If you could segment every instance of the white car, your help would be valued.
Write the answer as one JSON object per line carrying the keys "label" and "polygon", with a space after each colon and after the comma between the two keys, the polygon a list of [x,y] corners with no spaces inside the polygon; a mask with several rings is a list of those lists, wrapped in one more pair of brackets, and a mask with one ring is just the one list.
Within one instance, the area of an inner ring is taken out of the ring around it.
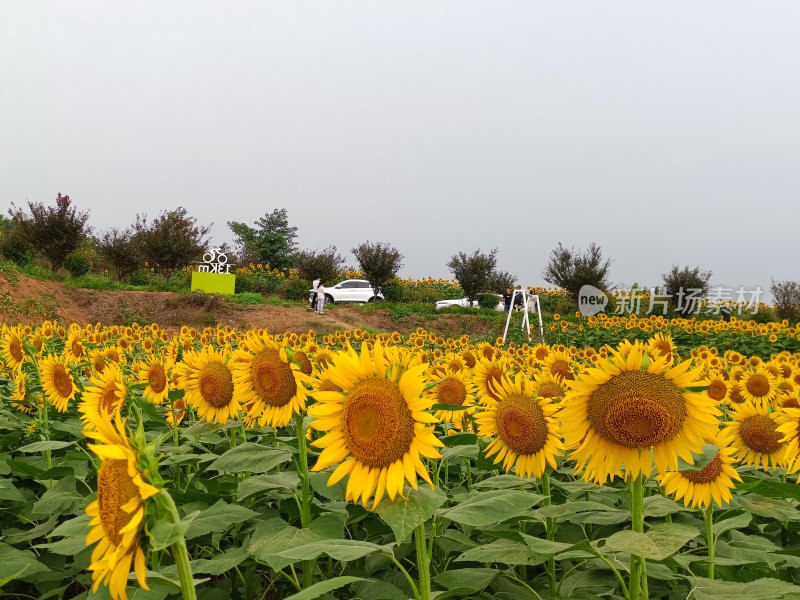
{"label": "white car", "polygon": [[[382,294],[375,295],[369,281],[358,279],[349,279],[336,284],[332,286],[325,285],[325,298],[326,304],[345,302],[359,302],[363,303],[384,299]],[[312,288],[309,292],[309,302],[314,293]]]}
{"label": "white car", "polygon": [[[435,306],[436,310],[452,306],[468,307],[472,306],[477,308],[479,305],[477,300],[472,303],[466,298],[461,298],[457,299],[451,299],[436,301]],[[504,311],[504,305],[502,295],[492,294],[498,298],[498,304],[496,305],[495,310],[502,312]]]}

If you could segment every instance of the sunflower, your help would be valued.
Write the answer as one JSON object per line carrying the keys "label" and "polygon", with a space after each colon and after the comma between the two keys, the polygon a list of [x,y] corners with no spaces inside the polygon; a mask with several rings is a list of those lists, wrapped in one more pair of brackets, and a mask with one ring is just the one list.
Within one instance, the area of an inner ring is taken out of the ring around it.
{"label": "sunflower", "polygon": [[474,413],[474,385],[465,370],[452,370],[446,369],[432,376],[439,381],[425,393],[430,396],[434,404],[448,405],[455,407],[463,406],[468,408],[461,410],[447,410],[441,409],[434,412],[435,416],[443,422],[463,424],[466,415]]}
{"label": "sunflower", "polygon": [[20,368],[25,358],[25,352],[23,344],[23,334],[20,326],[14,327],[4,326],[0,343],[0,355],[4,360],[6,365],[11,369],[15,369]]}
{"label": "sunflower", "polygon": [[709,385],[706,391],[708,397],[718,403],[723,402],[726,398],[728,394],[728,385],[721,375],[713,374],[709,379]]}
{"label": "sunflower", "polygon": [[513,468],[519,477],[541,477],[548,463],[554,470],[556,466],[555,457],[563,453],[563,445],[559,437],[559,425],[555,414],[559,407],[551,398],[535,397],[535,384],[522,374],[518,374],[513,381],[504,376],[496,386],[498,400],[490,402],[476,414],[475,420],[478,428],[478,435],[483,438],[496,438],[484,449],[487,457],[495,456],[494,463],[502,461],[504,470],[509,471]]}
{"label": "sunflower", "polygon": [[48,398],[55,407],[58,412],[66,412],[67,408],[68,402],[73,399],[78,391],[77,386],[67,364],[54,355],[49,355],[39,363],[42,387]]}
{"label": "sunflower", "polygon": [[797,472],[800,468],[800,406],[787,407],[784,405],[779,418],[780,424],[776,431],[783,436],[780,441],[785,444],[785,448],[783,462],[789,474]]}
{"label": "sunflower", "polygon": [[84,391],[79,411],[85,415],[84,419],[95,425],[97,420],[106,421],[109,415],[117,414],[124,404],[127,393],[127,389],[124,383],[122,373],[119,366],[111,362],[101,373],[97,373],[91,377],[90,384]]}
{"label": "sunflower", "polygon": [[280,345],[267,334],[249,336],[245,342],[247,350],[241,349],[235,353],[234,372],[234,381],[241,389],[242,401],[249,406],[248,415],[250,419],[258,418],[261,426],[268,424],[273,427],[286,427],[294,413],[302,413],[306,408],[307,394],[304,384],[310,382],[310,378],[302,372],[301,367],[289,360],[286,347]]}
{"label": "sunflower", "polygon": [[433,403],[431,397],[423,395],[426,365],[403,368],[404,360],[397,347],[385,348],[377,342],[371,350],[362,345],[360,355],[351,349],[338,353],[329,372],[332,382],[340,387],[342,391],[319,392],[314,395],[316,403],[309,407],[310,427],[327,434],[311,444],[322,449],[313,470],[319,471],[337,464],[327,483],[333,485],[349,475],[345,498],[365,504],[374,495],[372,506],[376,507],[386,493],[392,501],[398,495],[403,496],[404,480],[416,490],[419,477],[434,486],[421,457],[441,458],[436,448],[444,446],[434,434],[434,425],[438,420],[428,412]]}
{"label": "sunflower", "polygon": [[179,365],[177,374],[178,388],[185,390],[185,400],[198,411],[199,416],[209,422],[226,423],[229,417],[238,417],[244,396],[239,387],[234,382],[229,356],[211,347],[207,346],[198,351],[190,351],[185,353],[183,362]]}
{"label": "sunflower", "polygon": [[550,350],[549,346],[543,343],[540,343],[533,347],[531,351],[532,355],[536,362],[542,362],[548,357]]}
{"label": "sunflower", "polygon": [[742,381],[742,394],[746,400],[754,403],[758,403],[768,405],[774,400],[777,395],[778,391],[775,384],[775,376],[764,368],[757,368],[745,375]]}
{"label": "sunflower", "polygon": [[77,363],[84,359],[85,350],[82,338],[82,333],[79,328],[71,327],[64,347],[64,357],[69,364]]}
{"label": "sunflower", "polygon": [[574,380],[575,378],[574,371],[571,362],[571,357],[569,353],[562,351],[550,351],[544,362],[546,370],[551,374],[560,376],[565,380]]}
{"label": "sunflower", "polygon": [[102,373],[105,368],[106,362],[104,351],[101,349],[95,349],[90,352],[90,361],[93,370],[97,373]]}
{"label": "sunflower", "polygon": [[553,375],[548,371],[535,374],[533,378],[535,391],[534,395],[538,397],[560,399],[564,397],[567,390],[563,380],[559,375]]}
{"label": "sunflower", "polygon": [[782,460],[785,452],[785,445],[781,442],[783,435],[778,430],[777,414],[766,406],[748,402],[736,406],[730,413],[732,420],[726,423],[726,427],[723,431],[726,437],[737,450],[736,459],[749,465],[760,466],[765,470],[772,466],[778,466]]}
{"label": "sunflower", "polygon": [[510,363],[504,356],[498,360],[492,361],[483,358],[475,367],[472,371],[472,382],[476,390],[479,402],[485,402],[489,400],[498,400],[499,398],[497,394],[496,387],[504,376],[510,376]]}
{"label": "sunflower", "polygon": [[160,404],[168,398],[170,388],[169,384],[170,378],[170,370],[172,366],[172,360],[161,358],[155,355],[149,355],[145,361],[139,364],[138,371],[141,383],[148,383],[142,395],[154,404]]}
{"label": "sunflower", "polygon": [[654,337],[649,340],[647,345],[651,355],[655,357],[662,356],[671,361],[673,360],[673,355],[675,352],[675,345],[670,335],[665,335],[660,332],[654,335]]}
{"label": "sunflower", "polygon": [[586,370],[580,379],[570,383],[570,390],[562,403],[561,420],[568,425],[564,432],[566,446],[575,449],[571,457],[577,461],[579,471],[585,469],[584,478],[589,477],[602,484],[624,465],[626,478],[643,474],[649,477],[654,461],[658,471],[677,470],[679,456],[689,463],[693,463],[692,452],[699,453],[705,439],[711,439],[717,431],[720,413],[715,402],[704,394],[688,389],[706,384],[699,378],[701,369],[692,369],[690,360],[674,366],[664,356],[653,361],[646,353],[646,347],[638,341],[634,344],[623,344],[607,358],[598,360],[595,367]]}
{"label": "sunflower", "polygon": [[659,477],[660,484],[664,487],[666,494],[671,495],[677,500],[683,499],[684,505],[693,509],[700,508],[704,509],[712,504],[712,500],[719,507],[731,502],[732,496],[731,490],[735,488],[734,480],[741,482],[741,478],[735,469],[733,455],[736,449],[727,445],[725,440],[718,434],[714,442],[719,448],[714,458],[702,469],[693,471],[671,471]]}
{"label": "sunflower", "polygon": [[107,587],[112,598],[126,600],[126,586],[132,562],[140,586],[147,591],[145,556],[140,544],[147,501],[158,493],[159,489],[147,481],[154,469],[148,465],[145,469],[141,468],[143,458],[137,448],[132,445],[124,427],[125,423],[117,412],[113,420],[98,420],[97,430],[86,430],[84,434],[96,441],[88,446],[101,460],[97,476],[97,499],[87,506],[86,513],[91,517],[90,526],[91,530],[86,539],[87,545],[97,544],[93,551],[89,568],[92,572],[94,592],[103,584]]}
{"label": "sunflower", "polygon": [[34,407],[32,403],[30,403],[27,394],[27,381],[25,373],[21,370],[17,370],[12,373],[12,380],[14,387],[10,395],[13,408],[21,412],[27,413],[31,413]]}

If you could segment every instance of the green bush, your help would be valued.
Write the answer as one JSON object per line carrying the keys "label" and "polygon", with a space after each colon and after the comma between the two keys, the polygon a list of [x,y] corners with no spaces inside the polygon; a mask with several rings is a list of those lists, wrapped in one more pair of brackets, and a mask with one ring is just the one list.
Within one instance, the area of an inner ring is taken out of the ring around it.
{"label": "green bush", "polygon": [[228,301],[233,304],[240,305],[248,305],[267,304],[267,301],[260,293],[244,292],[242,293],[238,293],[228,297]]}
{"label": "green bush", "polygon": [[281,277],[277,276],[270,272],[260,272],[256,271],[254,272],[240,273],[236,275],[236,282],[235,289],[236,293],[248,293],[271,294],[277,291],[285,280]]}
{"label": "green bush", "polygon": [[72,253],[65,258],[63,265],[64,267],[73,278],[78,278],[88,273],[91,267],[85,257],[80,254]]}
{"label": "green bush", "polygon": [[142,268],[137,270],[132,274],[130,275],[129,280],[130,284],[136,286],[147,286],[150,280],[151,275],[149,271]]}
{"label": "green bush", "polygon": [[405,298],[405,288],[401,282],[395,279],[385,284],[382,290],[383,295],[385,300],[391,302],[402,302]]}
{"label": "green bush", "polygon": [[304,300],[308,298],[309,286],[306,281],[298,278],[293,277],[286,280],[283,287],[283,295],[286,299],[295,301],[300,300]]}
{"label": "green bush", "polygon": [[499,301],[498,297],[493,294],[480,294],[478,297],[478,307],[485,309],[494,309],[497,305]]}

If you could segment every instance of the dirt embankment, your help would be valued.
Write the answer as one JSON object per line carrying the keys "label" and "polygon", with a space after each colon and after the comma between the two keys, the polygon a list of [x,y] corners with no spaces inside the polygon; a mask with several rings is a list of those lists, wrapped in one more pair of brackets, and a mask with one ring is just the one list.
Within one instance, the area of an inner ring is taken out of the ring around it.
{"label": "dirt embankment", "polygon": [[339,329],[366,328],[373,331],[408,333],[420,326],[445,337],[456,337],[462,334],[491,337],[502,333],[496,323],[474,315],[442,314],[431,320],[413,313],[395,320],[384,310],[363,310],[360,306],[340,305],[327,308],[325,314],[319,315],[309,309],[307,304],[299,303],[295,306],[249,305],[241,306],[229,302],[222,297],[168,292],[112,291],[70,288],[58,282],[37,280],[15,272],[0,272],[0,323],[40,324],[44,319],[57,319],[63,323],[93,324],[98,322],[106,325],[156,322],[163,327],[176,328],[183,325],[199,328],[220,323],[240,328],[265,327],[274,332],[302,332],[313,329],[319,333],[327,333]]}

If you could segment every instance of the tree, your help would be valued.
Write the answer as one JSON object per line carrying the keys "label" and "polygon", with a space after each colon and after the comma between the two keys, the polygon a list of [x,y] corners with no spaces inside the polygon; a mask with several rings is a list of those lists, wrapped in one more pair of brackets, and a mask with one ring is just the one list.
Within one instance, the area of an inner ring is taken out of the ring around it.
{"label": "tree", "polygon": [[681,268],[674,264],[670,272],[662,275],[663,283],[663,293],[670,297],[670,304],[682,317],[687,318],[699,310],[699,299],[707,295],[709,288],[709,281],[712,275],[712,271],[701,271],[699,266],[692,268],[688,266]]}
{"label": "tree", "polygon": [[366,241],[350,251],[355,255],[362,271],[372,286],[374,294],[378,295],[389,280],[395,277],[397,273],[403,265],[403,255],[395,248],[389,244],[380,242],[372,243]]}
{"label": "tree", "polygon": [[272,268],[287,271],[293,264],[292,260],[297,247],[296,243],[297,227],[289,227],[287,209],[276,209],[257,220],[254,228],[244,223],[232,221],[227,223],[235,235],[241,262],[248,262],[266,263]]}
{"label": "tree", "polygon": [[551,252],[547,265],[543,273],[544,280],[567,291],[576,303],[580,289],[585,285],[590,285],[604,291],[610,288],[609,273],[612,260],[603,258],[602,251],[598,245],[593,243],[584,251],[567,248],[560,243]]}
{"label": "tree", "polygon": [[86,224],[89,216],[89,212],[78,212],[68,195],[58,193],[54,206],[46,206],[42,203],[27,202],[30,215],[24,213],[21,209],[14,207],[9,211],[15,227],[31,247],[40,252],[49,260],[52,273],[55,274],[61,267],[66,257],[75,250],[83,239],[89,234],[91,229]]}
{"label": "tree", "polygon": [[13,220],[0,215],[0,253],[7,259],[13,262],[19,266],[23,266],[27,264],[32,260],[33,254],[33,249],[19,227],[15,224]]}
{"label": "tree", "polygon": [[294,263],[298,271],[300,278],[309,281],[319,278],[325,282],[330,283],[336,280],[344,264],[345,260],[338,252],[336,246],[330,246],[320,251],[312,251],[308,250],[297,252],[294,257]]}
{"label": "tree", "polygon": [[98,251],[113,269],[118,280],[122,280],[134,272],[141,266],[142,262],[140,251],[134,239],[134,232],[129,228],[123,231],[113,228],[104,233],[102,237],[96,240]]}
{"label": "tree", "polygon": [[513,288],[517,279],[515,275],[505,271],[499,271],[495,270],[490,274],[488,290],[501,295],[507,288]]}
{"label": "tree", "polygon": [[159,267],[168,278],[176,270],[200,259],[207,248],[207,237],[210,227],[198,226],[195,218],[190,216],[183,206],[171,211],[164,211],[150,223],[145,215],[137,215],[133,237],[134,243],[143,258],[151,264]]}
{"label": "tree", "polygon": [[481,293],[489,291],[493,283],[493,276],[499,275],[495,272],[497,250],[493,249],[487,253],[482,253],[479,248],[469,255],[461,251],[452,256],[447,266],[464,291],[466,296],[471,303],[475,301]]}
{"label": "tree", "polygon": [[773,297],[776,310],[778,317],[782,319],[786,319],[792,322],[797,322],[800,318],[800,282],[794,281],[778,281],[772,280],[770,290]]}

